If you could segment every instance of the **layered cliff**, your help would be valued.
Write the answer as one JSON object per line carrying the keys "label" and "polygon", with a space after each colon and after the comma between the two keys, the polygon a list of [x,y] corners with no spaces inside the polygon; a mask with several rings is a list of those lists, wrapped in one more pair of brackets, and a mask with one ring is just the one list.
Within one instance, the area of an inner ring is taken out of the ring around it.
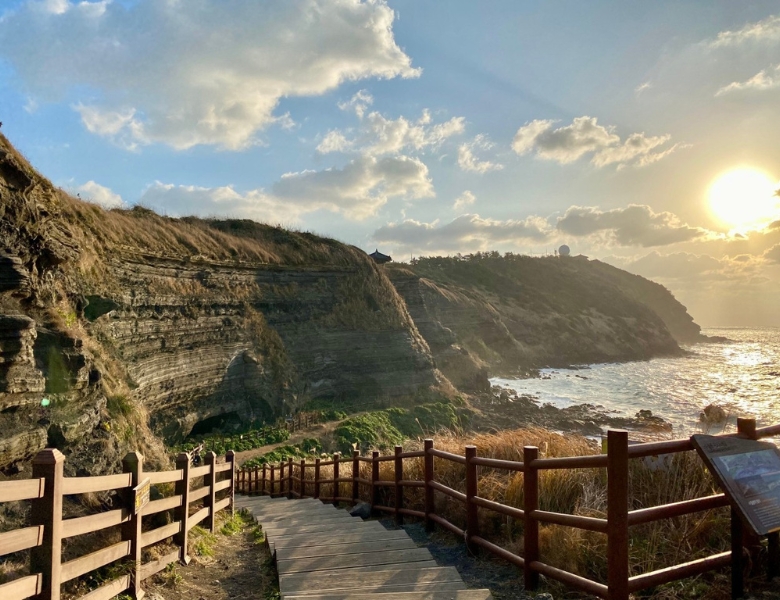
{"label": "layered cliff", "polygon": [[[49,443],[100,462],[109,461],[126,447],[147,444],[146,453],[159,455],[161,447],[147,429],[168,440],[176,440],[210,420],[258,420],[291,412],[312,399],[399,401],[446,382],[437,371],[429,351],[392,284],[362,251],[322,237],[249,222],[165,218],[142,208],[106,211],[68,196],[39,175],[0,134],[0,432],[0,469],[25,459]],[[85,470],[100,470],[103,464],[84,464]]]}
{"label": "layered cliff", "polygon": [[678,344],[703,340],[699,327],[669,291],[656,283],[585,257],[534,257],[488,253],[465,257],[421,258],[411,265],[388,265],[387,273],[406,302],[412,316],[433,352],[442,371],[457,385],[474,389],[484,385],[485,369],[493,375],[513,375],[540,367],[641,359],[682,354]]}

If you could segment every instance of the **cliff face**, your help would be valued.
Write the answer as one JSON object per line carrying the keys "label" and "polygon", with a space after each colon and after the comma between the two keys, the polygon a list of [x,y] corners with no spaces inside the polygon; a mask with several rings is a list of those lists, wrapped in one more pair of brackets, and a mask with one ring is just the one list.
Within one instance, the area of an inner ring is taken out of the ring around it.
{"label": "cliff face", "polygon": [[147,455],[161,459],[161,447],[150,432],[174,441],[208,420],[252,420],[288,413],[310,400],[391,400],[410,396],[444,382],[394,286],[362,251],[327,239],[249,222],[165,218],[143,209],[105,211],[67,196],[40,177],[0,134],[0,432],[0,469],[29,457],[50,442],[78,456],[93,455],[85,465],[70,459],[73,469],[100,470],[127,448],[140,445]]}
{"label": "cliff face", "polygon": [[[583,257],[551,257],[501,256],[493,253],[459,258],[422,258],[413,265],[394,265],[388,269],[388,274],[407,303],[411,314],[432,350],[443,373],[459,383],[478,382],[485,367],[494,375],[512,375],[539,367],[641,359],[681,353],[678,342],[700,341],[699,328],[681,304],[662,286],[597,261],[590,261]],[[455,349],[459,360],[449,365]]]}

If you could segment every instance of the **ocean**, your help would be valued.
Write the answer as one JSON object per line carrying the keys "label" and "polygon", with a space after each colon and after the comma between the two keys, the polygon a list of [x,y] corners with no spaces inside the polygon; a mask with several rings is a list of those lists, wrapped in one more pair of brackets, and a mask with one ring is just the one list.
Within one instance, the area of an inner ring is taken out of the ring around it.
{"label": "ocean", "polygon": [[649,410],[673,424],[673,437],[685,437],[698,432],[719,433],[724,427],[701,424],[700,413],[710,403],[722,407],[729,417],[725,429],[732,431],[738,417],[755,417],[759,426],[780,423],[780,329],[709,328],[702,331],[705,335],[727,337],[731,343],[709,343],[683,347],[690,354],[680,358],[659,358],[646,361],[623,363],[595,364],[573,369],[542,369],[539,378],[521,379],[492,378],[490,382],[537,398],[540,402],[562,407],[584,403],[597,404],[616,414],[633,416],[640,410]]}

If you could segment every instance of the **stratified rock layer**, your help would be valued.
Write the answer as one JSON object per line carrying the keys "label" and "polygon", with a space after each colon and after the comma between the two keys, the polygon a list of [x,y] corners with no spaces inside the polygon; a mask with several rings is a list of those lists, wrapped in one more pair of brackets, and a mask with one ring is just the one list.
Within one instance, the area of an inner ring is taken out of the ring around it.
{"label": "stratified rock layer", "polygon": [[[445,383],[392,284],[362,251],[327,239],[249,222],[165,218],[144,209],[109,212],[65,195],[36,173],[0,134],[0,396],[0,469],[28,458],[48,442],[73,453],[81,446],[116,456],[130,443],[151,435],[140,430],[146,425],[128,416],[140,414],[155,433],[171,441],[183,438],[198,424],[211,419],[262,420],[293,412],[309,401],[396,402]],[[111,456],[85,465],[84,469],[108,469]]]}

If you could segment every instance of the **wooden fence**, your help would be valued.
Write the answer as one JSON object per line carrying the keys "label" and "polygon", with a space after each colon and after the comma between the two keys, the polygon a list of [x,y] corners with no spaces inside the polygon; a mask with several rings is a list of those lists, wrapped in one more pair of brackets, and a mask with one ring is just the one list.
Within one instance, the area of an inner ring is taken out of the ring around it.
{"label": "wooden fence", "polygon": [[[724,493],[636,510],[629,510],[629,460],[695,450],[689,439],[629,445],[627,431],[608,431],[607,454],[558,458],[540,458],[537,447],[524,447],[523,462],[478,457],[476,446],[466,446],[464,456],[435,449],[432,439],[425,440],[423,450],[406,452],[398,445],[393,456],[381,456],[375,450],[371,457],[361,457],[357,450],[346,460],[335,454],[332,460],[316,459],[313,464],[289,460],[278,465],[266,465],[238,471],[236,486],[241,492],[293,497],[315,497],[324,501],[354,503],[366,499],[375,511],[394,514],[400,524],[405,516],[424,518],[429,529],[435,524],[463,537],[473,552],[481,548],[522,568],[526,590],[536,589],[540,573],[576,589],[610,600],[627,600],[631,593],[732,564],[732,591],[735,598],[742,596],[742,536],[741,521],[732,510],[732,550],[655,571],[633,575],[629,559],[630,529],[635,526],[730,505]],[[607,518],[598,518],[539,510],[539,471],[551,469],[579,469],[584,468],[607,469]],[[539,548],[539,523],[557,524],[602,533],[607,536],[608,572],[606,583],[591,580],[543,562]],[[478,496],[479,467],[523,473],[524,501],[522,508],[512,507]],[[524,556],[519,556],[480,536],[479,509],[489,510],[522,522],[524,529]],[[437,481],[434,460],[449,461],[464,465],[466,476],[465,493],[448,487]],[[437,491],[464,505],[466,516],[464,530],[436,512],[435,495]],[[737,437],[756,439],[780,435],[780,424],[757,430],[753,419],[739,419]],[[404,488],[424,489],[424,510],[413,510],[404,506]],[[405,459],[424,459],[424,477],[422,481],[404,479]],[[780,556],[777,533],[769,536],[770,563],[777,573]],[[392,481],[380,479],[380,462],[393,461],[394,477]],[[384,488],[394,489],[393,506],[382,505],[380,491]],[[361,477],[361,463],[370,465],[370,479]],[[333,467],[327,479],[322,478],[321,469]],[[346,462],[350,476],[342,476],[341,471]]]}
{"label": "wooden fence", "polygon": [[[35,596],[37,600],[59,600],[62,584],[118,561],[124,561],[126,568],[117,570],[124,573],[81,597],[80,600],[107,600],[121,593],[127,593],[139,600],[144,595],[141,583],[175,561],[189,562],[187,551],[188,534],[193,527],[205,521],[205,527],[214,532],[216,514],[223,509],[233,510],[235,459],[233,451],[227,453],[224,462],[217,462],[217,456],[212,452],[205,454],[204,466],[192,467],[190,454],[182,453],[177,457],[175,470],[162,472],[144,472],[143,457],[137,453],[130,453],[123,460],[123,474],[88,477],[64,477],[64,455],[54,448],[40,451],[33,461],[33,479],[0,482],[0,502],[32,501],[29,527],[0,533],[0,557],[30,549],[30,574],[0,585],[0,599],[5,600],[22,600]],[[124,500],[122,508],[75,518],[63,519],[63,500],[66,496],[116,490]],[[121,527],[121,541],[85,555],[63,562],[63,540],[100,531],[117,526]],[[149,501],[136,514],[132,489],[148,481],[150,486],[174,483],[174,494]],[[172,542],[174,548],[158,558],[144,563],[142,551],[167,540]],[[174,512],[170,523],[154,528],[147,517],[167,511]],[[198,484],[203,483],[194,489],[192,483]]]}

